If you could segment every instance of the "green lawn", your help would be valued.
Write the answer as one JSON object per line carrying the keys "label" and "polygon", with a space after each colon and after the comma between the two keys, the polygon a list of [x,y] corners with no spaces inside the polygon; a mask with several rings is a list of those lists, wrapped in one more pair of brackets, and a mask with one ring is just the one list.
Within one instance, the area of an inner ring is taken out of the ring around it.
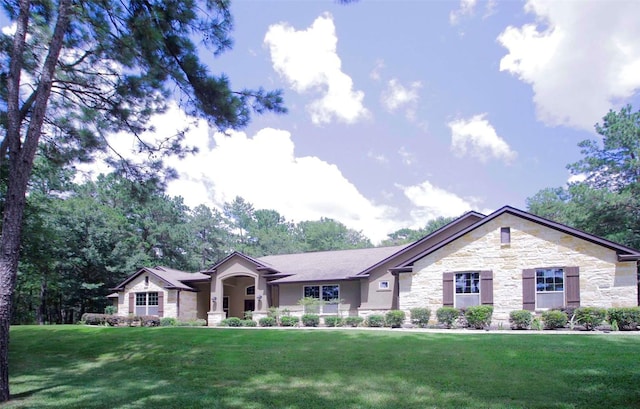
{"label": "green lawn", "polygon": [[635,408],[640,407],[640,335],[473,334],[414,333],[397,331],[321,330],[261,330],[182,328],[116,328],[73,326],[16,326],[11,329],[10,359],[12,400],[6,408],[256,408]]}

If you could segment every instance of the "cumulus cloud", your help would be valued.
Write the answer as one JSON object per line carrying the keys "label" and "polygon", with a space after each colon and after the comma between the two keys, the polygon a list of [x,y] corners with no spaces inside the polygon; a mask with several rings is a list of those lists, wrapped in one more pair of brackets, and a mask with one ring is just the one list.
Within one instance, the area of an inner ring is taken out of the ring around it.
{"label": "cumulus cloud", "polygon": [[404,108],[406,117],[411,120],[415,119],[415,110],[419,97],[418,90],[422,87],[422,83],[418,81],[413,82],[406,87],[400,83],[397,79],[393,79],[388,82],[387,88],[383,93],[381,98],[383,105],[388,111],[393,112]]}
{"label": "cumulus cloud", "polygon": [[491,157],[503,160],[506,164],[511,162],[516,158],[517,153],[511,149],[507,143],[497,134],[494,128],[485,117],[487,113],[474,116],[468,119],[458,119],[448,123],[448,125],[451,130],[451,151],[458,156],[473,156],[485,162]]}
{"label": "cumulus cloud", "polygon": [[499,35],[498,40],[509,52],[500,60],[500,70],[509,72],[532,86],[538,119],[550,126],[561,125],[590,130],[612,106],[632,97],[640,88],[640,44],[637,40],[640,36],[640,25],[637,20],[640,13],[640,2],[634,1],[606,2],[602,1],[582,2],[539,0],[529,0],[525,6],[525,11],[534,15],[536,22],[518,27],[509,26]]}
{"label": "cumulus cloud", "polygon": [[459,8],[450,12],[449,16],[449,20],[451,25],[455,25],[459,23],[459,21],[462,17],[469,16],[473,16],[475,5],[476,7],[477,0],[461,0]]}
{"label": "cumulus cloud", "polygon": [[417,185],[407,186],[397,185],[414,206],[410,213],[414,224],[413,228],[422,227],[430,220],[440,217],[455,217],[474,209],[478,202],[478,200],[472,198],[468,199],[463,198],[444,189],[435,186],[428,181],[422,183]]}
{"label": "cumulus cloud", "polygon": [[354,123],[368,117],[370,113],[363,105],[364,92],[354,89],[352,78],[342,71],[340,58],[337,53],[337,37],[332,16],[327,13],[316,19],[307,30],[296,30],[285,22],[270,26],[263,41],[269,48],[274,69],[285,79],[296,92],[320,94],[319,98],[307,105],[313,124],[329,123],[335,119],[348,123]]}

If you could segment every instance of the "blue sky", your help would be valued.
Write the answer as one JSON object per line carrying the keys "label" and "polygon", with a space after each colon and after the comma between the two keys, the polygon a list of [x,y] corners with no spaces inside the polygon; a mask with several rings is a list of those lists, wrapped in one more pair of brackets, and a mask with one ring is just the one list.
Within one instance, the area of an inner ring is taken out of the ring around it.
{"label": "blue sky", "polygon": [[[201,149],[197,156],[171,161],[181,178],[169,185],[169,194],[183,196],[188,205],[206,204],[215,208],[239,195],[260,208],[274,209],[293,222],[331,217],[379,242],[389,233],[404,227],[418,228],[437,216],[457,216],[471,209],[486,213],[508,204],[525,210],[526,200],[542,188],[566,185],[570,177],[565,165],[581,158],[577,143],[596,136],[592,127],[609,111],[629,102],[640,109],[640,1],[432,1],[364,0],[345,6],[333,1],[236,0],[231,8],[235,21],[234,48],[217,59],[203,54],[212,71],[227,73],[234,87],[282,88],[289,114],[259,116],[242,132],[217,133],[201,123],[190,132],[187,140]],[[189,120],[174,110],[156,123],[161,131]]]}

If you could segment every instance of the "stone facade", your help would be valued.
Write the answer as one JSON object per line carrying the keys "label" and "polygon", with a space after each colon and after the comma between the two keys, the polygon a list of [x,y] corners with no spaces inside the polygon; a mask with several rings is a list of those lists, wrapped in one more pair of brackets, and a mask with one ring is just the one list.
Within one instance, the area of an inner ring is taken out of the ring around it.
{"label": "stone facade", "polygon": [[[637,305],[636,261],[618,262],[617,251],[508,213],[504,213],[414,263],[413,272],[399,274],[399,306],[408,314],[410,309],[416,307],[430,307],[434,318],[437,309],[443,306],[443,272],[454,272],[492,270],[493,274],[493,302],[494,310],[493,321],[507,323],[510,311],[523,309],[522,269],[579,266],[580,306],[615,307]],[[506,244],[501,243],[501,230],[504,226],[510,228],[510,242]]]}

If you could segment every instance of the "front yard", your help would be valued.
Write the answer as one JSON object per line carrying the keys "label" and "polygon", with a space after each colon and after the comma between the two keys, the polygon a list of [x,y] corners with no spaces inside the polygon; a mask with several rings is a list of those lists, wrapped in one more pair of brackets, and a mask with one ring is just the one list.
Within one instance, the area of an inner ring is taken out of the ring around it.
{"label": "front yard", "polygon": [[546,334],[414,333],[404,331],[231,329],[190,328],[120,328],[73,326],[16,326],[11,329],[10,358],[12,399],[7,408],[279,408],[619,408],[640,407],[640,336],[616,334],[570,335]]}

